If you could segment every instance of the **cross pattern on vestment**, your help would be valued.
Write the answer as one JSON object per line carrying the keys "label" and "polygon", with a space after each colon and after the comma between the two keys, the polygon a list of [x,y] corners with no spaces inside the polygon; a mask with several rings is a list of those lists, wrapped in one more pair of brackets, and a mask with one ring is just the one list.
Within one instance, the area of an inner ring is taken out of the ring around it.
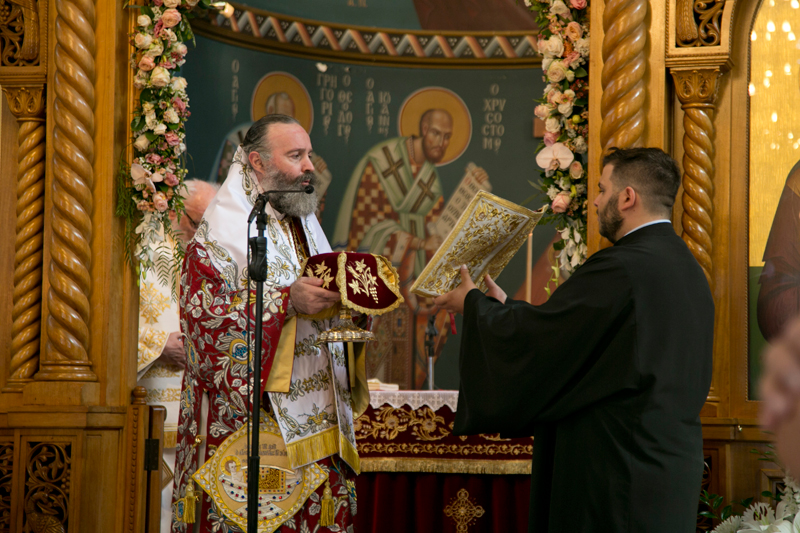
{"label": "cross pattern on vestment", "polygon": [[403,195],[407,193],[405,185],[402,181],[402,177],[400,176],[399,169],[403,167],[403,163],[402,159],[398,159],[398,161],[394,161],[388,147],[384,146],[382,150],[389,164],[388,168],[382,171],[382,177],[387,180],[390,175],[394,177]]}
{"label": "cross pattern on vestment", "polygon": [[431,200],[435,199],[432,189],[433,184],[436,178],[436,174],[431,172],[430,178],[426,184],[421,180],[418,181],[417,184],[422,190],[422,192],[416,201],[412,208],[412,212],[416,212],[426,197],[430,198]]}
{"label": "cross pattern on vestment", "polygon": [[468,527],[474,523],[476,519],[484,515],[485,511],[481,506],[476,505],[470,501],[468,492],[464,489],[460,489],[457,494],[457,498],[454,498],[448,506],[444,510],[444,514],[453,520],[456,525],[456,531],[459,533],[468,533]]}

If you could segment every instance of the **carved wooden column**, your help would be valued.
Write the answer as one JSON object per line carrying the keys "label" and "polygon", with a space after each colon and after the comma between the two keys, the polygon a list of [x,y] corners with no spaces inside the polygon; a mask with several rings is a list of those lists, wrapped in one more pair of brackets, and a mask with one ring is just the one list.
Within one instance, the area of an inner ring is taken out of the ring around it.
{"label": "carved wooden column", "polygon": [[95,72],[95,3],[91,0],[56,0],[54,61],[55,65],[53,114],[55,125],[53,132],[53,187],[52,234],[48,280],[46,330],[47,338],[40,370],[35,377],[40,380],[97,381],[88,356],[90,307],[89,298],[93,286],[90,274],[91,258],[94,142]]}
{"label": "carved wooden column", "polygon": [[17,119],[19,125],[18,140],[18,154],[16,224],[11,353],[7,383],[4,392],[21,392],[23,386],[31,380],[38,366],[41,318],[41,297],[44,214],[45,136],[45,110],[44,85],[15,87],[9,85],[3,88],[11,111]]}
{"label": "carved wooden column", "polygon": [[684,150],[683,163],[683,213],[682,218],[683,238],[703,269],[710,286],[713,288],[712,237],[713,226],[712,217],[713,212],[714,130],[713,116],[718,87],[718,80],[721,75],[720,68],[706,69],[671,69],[677,95],[684,113],[683,120],[684,127],[683,146]]}
{"label": "carved wooden column", "polygon": [[648,0],[610,0],[605,3],[603,15],[603,28],[605,33],[602,50],[603,57],[601,114],[602,118],[600,137],[603,153],[612,147],[628,148],[642,145],[645,126],[645,87],[644,78],[647,59],[645,53],[648,29],[645,23],[648,7]]}

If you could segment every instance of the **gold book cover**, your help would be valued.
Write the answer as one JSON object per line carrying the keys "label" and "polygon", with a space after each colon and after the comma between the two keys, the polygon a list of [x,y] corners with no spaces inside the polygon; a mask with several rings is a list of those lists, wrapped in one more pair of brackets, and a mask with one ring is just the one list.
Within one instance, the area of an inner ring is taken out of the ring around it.
{"label": "gold book cover", "polygon": [[443,243],[412,286],[411,292],[426,297],[435,297],[450,291],[460,284],[460,265],[466,264],[472,278],[480,290],[486,291],[484,275],[488,273],[494,280],[500,274],[544,214],[542,211],[533,211],[484,191],[479,191],[473,198]]}

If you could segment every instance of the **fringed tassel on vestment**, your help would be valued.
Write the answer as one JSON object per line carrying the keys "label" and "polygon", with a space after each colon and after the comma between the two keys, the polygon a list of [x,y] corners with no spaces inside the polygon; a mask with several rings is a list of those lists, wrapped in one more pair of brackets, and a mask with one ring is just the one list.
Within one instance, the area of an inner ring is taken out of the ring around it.
{"label": "fringed tassel on vestment", "polygon": [[330,527],[334,525],[335,511],[334,499],[333,498],[332,491],[329,480],[326,480],[321,503],[321,513],[319,525],[323,527]]}

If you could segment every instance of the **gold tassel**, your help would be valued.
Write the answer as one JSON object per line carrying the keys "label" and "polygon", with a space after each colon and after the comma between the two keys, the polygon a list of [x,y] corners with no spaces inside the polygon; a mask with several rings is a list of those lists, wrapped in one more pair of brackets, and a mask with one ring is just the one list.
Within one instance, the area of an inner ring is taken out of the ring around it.
{"label": "gold tassel", "polygon": [[329,527],[334,525],[334,514],[335,516],[334,500],[332,496],[332,489],[331,491],[329,480],[326,480],[321,503],[321,513],[319,525],[323,527]]}
{"label": "gold tassel", "polygon": [[[195,523],[196,517],[196,503],[199,498],[199,496],[195,494],[194,483],[191,479],[186,486],[186,492],[184,497],[178,500],[175,504],[175,517],[177,521],[188,524],[192,524]],[[184,505],[181,513],[181,503]]]}

